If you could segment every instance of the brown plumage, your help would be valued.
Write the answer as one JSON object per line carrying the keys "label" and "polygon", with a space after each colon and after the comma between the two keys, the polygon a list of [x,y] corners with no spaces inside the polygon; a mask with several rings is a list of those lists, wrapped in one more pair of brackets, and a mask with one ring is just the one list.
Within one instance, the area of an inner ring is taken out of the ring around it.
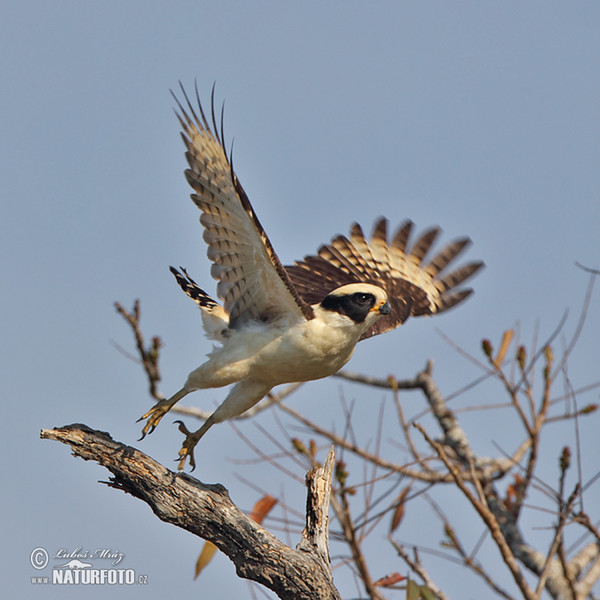
{"label": "brown plumage", "polygon": [[309,256],[285,268],[300,296],[309,304],[316,303],[336,288],[349,283],[367,282],[380,286],[386,291],[392,308],[391,314],[383,316],[367,331],[362,335],[361,340],[390,330],[402,324],[410,316],[429,315],[444,311],[460,303],[472,293],[472,289],[456,290],[455,288],[477,272],[483,265],[481,261],[469,263],[447,274],[443,272],[471,241],[467,238],[461,238],[442,248],[427,264],[422,265],[440,231],[437,227],[427,230],[409,247],[409,238],[414,225],[409,220],[402,225],[389,243],[387,235],[387,219],[381,217],[375,224],[370,243],[366,239],[359,224],[353,224],[349,237],[337,236],[328,244],[320,247],[316,256]]}

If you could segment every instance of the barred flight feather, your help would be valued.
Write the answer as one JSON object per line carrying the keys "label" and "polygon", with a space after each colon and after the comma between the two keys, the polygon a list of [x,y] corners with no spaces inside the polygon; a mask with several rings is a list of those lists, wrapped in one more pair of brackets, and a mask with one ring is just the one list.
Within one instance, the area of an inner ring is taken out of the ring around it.
{"label": "barred flight feather", "polygon": [[211,109],[212,127],[208,121],[196,94],[198,105],[196,110],[181,85],[185,106],[173,93],[177,106],[177,115],[183,130],[182,138],[186,147],[186,156],[189,166],[185,173],[187,180],[196,193],[190,196],[202,213],[200,221],[205,229],[204,238],[208,245],[208,255],[212,263],[211,274],[217,281],[217,295],[223,300],[226,313],[230,316],[229,327],[236,328],[249,321],[283,318],[313,318],[313,310],[297,293],[253,210],[228,158],[223,144],[222,113],[220,135],[216,122],[213,92]]}
{"label": "barred flight feather", "polygon": [[473,275],[483,266],[482,262],[469,263],[439,278],[442,273],[469,243],[468,238],[462,238],[451,243],[437,252],[428,264],[423,264],[441,230],[438,226],[429,229],[419,236],[410,248],[409,240],[413,227],[412,221],[404,222],[389,244],[387,238],[387,219],[381,218],[375,224],[370,242],[366,239],[360,226],[356,223],[351,227],[349,239],[341,235],[333,238],[330,244],[320,247],[317,256],[308,256],[286,269],[299,294],[308,303],[319,303],[328,293],[345,284],[363,282],[375,284],[386,290],[392,309],[391,314],[382,317],[363,335],[362,339],[390,330],[400,325],[410,316],[426,315],[444,311],[458,304],[471,294],[472,290],[456,290],[456,287]]}

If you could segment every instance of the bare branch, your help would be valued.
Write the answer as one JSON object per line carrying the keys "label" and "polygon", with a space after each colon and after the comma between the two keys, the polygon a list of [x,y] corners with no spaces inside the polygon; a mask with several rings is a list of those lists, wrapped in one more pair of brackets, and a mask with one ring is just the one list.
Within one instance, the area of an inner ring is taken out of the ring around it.
{"label": "bare branch", "polygon": [[306,515],[306,526],[302,534],[302,538],[296,550],[315,552],[327,569],[330,561],[328,544],[329,534],[329,520],[328,515],[330,500],[332,472],[335,458],[334,447],[332,446],[322,467],[315,467],[307,474],[306,483],[308,489]]}
{"label": "bare branch", "polygon": [[453,477],[458,487],[468,499],[470,503],[477,511],[488,528],[502,555],[504,561],[511,573],[515,582],[526,600],[535,600],[536,596],[527,583],[523,575],[516,562],[515,557],[502,532],[501,528],[495,515],[485,503],[480,501],[478,497],[471,492],[461,474],[454,466],[448,457],[445,449],[443,445],[433,440],[426,432],[423,427],[417,424],[416,426],[429,444],[436,451],[450,473]]}
{"label": "bare branch", "polygon": [[141,363],[148,378],[150,395],[159,401],[165,397],[158,390],[157,386],[161,379],[158,363],[159,361],[159,352],[162,345],[160,338],[156,336],[152,338],[152,342],[150,346],[146,348],[143,335],[140,328],[140,301],[135,300],[133,310],[129,312],[117,301],[114,305],[117,311],[125,320],[129,325],[134,335],[136,342],[136,346],[141,359]]}
{"label": "bare branch", "polygon": [[[308,427],[316,433],[325,437],[338,446],[355,453],[366,460],[378,465],[383,468],[389,469],[419,479],[423,478],[419,471],[410,469],[396,463],[391,462],[381,458],[374,454],[348,441],[346,438],[320,426],[306,418],[297,411],[282,403],[277,404],[282,411],[288,414]],[[443,476],[436,476],[437,480],[443,479]]]}
{"label": "bare branch", "polygon": [[487,535],[486,529],[471,553],[467,553],[457,534],[456,530],[452,525],[440,506],[428,495],[427,499],[442,522],[444,526],[444,530],[447,540],[444,544],[455,550],[460,557],[464,566],[471,570],[484,580],[489,587],[497,594],[502,597],[510,600],[513,598],[498,584],[494,580],[479,562],[474,559],[481,544]]}
{"label": "bare branch", "polygon": [[333,585],[330,571],[311,544],[307,544],[300,551],[289,548],[237,508],[230,499],[226,489],[219,484],[207,485],[184,473],[174,473],[136,449],[114,441],[107,433],[93,430],[84,425],[77,424],[59,428],[42,430],[41,438],[53,439],[70,445],[74,454],[88,460],[96,460],[113,474],[108,485],[126,492],[146,502],[161,520],[175,525],[212,542],[234,562],[238,576],[258,582],[272,590],[282,599],[317,599],[340,600],[339,594]]}
{"label": "bare branch", "polygon": [[592,273],[584,299],[583,305],[581,309],[579,319],[573,334],[567,348],[564,352],[561,359],[557,365],[552,376],[554,378],[558,372],[562,370],[563,366],[572,352],[582,332],[588,313],[596,277],[596,273]]}
{"label": "bare branch", "polygon": [[343,486],[339,493],[340,501],[331,501],[336,514],[337,518],[341,525],[344,538],[350,549],[352,555],[352,559],[367,592],[372,600],[384,600],[384,598],[375,585],[372,578],[364,555],[361,548],[360,541],[356,534],[356,529],[351,514],[346,491]]}
{"label": "bare branch", "polygon": [[399,555],[411,569],[415,573],[421,578],[428,588],[430,588],[439,600],[448,600],[446,595],[442,591],[433,581],[428,573],[421,563],[416,549],[414,549],[415,557],[411,558],[402,545],[395,541],[390,534],[388,539]]}
{"label": "bare branch", "polygon": [[[536,595],[541,595],[541,592],[544,587],[553,565],[553,556],[557,553],[562,542],[562,537],[563,531],[567,518],[580,491],[578,484],[560,513],[558,522],[555,529],[554,537],[547,554],[544,566],[540,574],[536,591]],[[563,569],[563,576],[567,578],[567,582],[572,592],[572,583],[571,579],[566,571],[564,561],[561,561]],[[572,598],[576,595],[572,593]]]}
{"label": "bare branch", "polygon": [[398,380],[392,377],[384,379],[374,377],[345,370],[341,370],[331,376],[354,382],[361,383],[373,387],[378,387],[386,389],[417,389],[421,387],[417,379]]}
{"label": "bare branch", "polygon": [[581,269],[593,275],[600,275],[600,269],[598,269],[587,267],[578,262],[575,262],[576,266]]}
{"label": "bare branch", "polygon": [[471,449],[468,440],[464,431],[460,426],[455,416],[448,407],[442,395],[433,380],[431,374],[433,363],[429,361],[425,370],[416,377],[432,410],[433,414],[444,433],[444,437],[445,443],[455,452],[457,456],[464,465],[468,466],[470,461],[474,459],[474,454]]}

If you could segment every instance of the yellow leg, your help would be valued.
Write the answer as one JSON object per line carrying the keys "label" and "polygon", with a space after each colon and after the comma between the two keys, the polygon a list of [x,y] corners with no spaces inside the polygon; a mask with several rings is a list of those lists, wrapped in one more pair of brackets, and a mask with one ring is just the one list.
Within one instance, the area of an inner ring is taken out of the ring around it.
{"label": "yellow leg", "polygon": [[[247,410],[258,402],[271,388],[260,381],[243,380],[233,387],[226,398],[197,431],[191,433],[181,421],[176,421],[179,425],[179,430],[186,436],[179,454],[179,471],[184,468],[186,459],[189,459],[192,470],[196,467],[193,451],[198,442],[213,424],[218,423],[234,418]],[[177,395],[172,398],[176,401],[179,399]]]}
{"label": "yellow leg", "polygon": [[162,418],[179,400],[189,393],[184,387],[175,394],[175,395],[168,399],[163,399],[158,402],[138,420],[138,422],[147,419],[147,421],[142,430],[142,435],[140,440],[144,438],[147,434],[152,433]]}
{"label": "yellow leg", "polygon": [[185,439],[179,452],[179,459],[178,470],[183,470],[185,465],[185,461],[189,458],[191,470],[193,471],[196,466],[194,455],[194,448],[206,432],[216,421],[214,412],[203,424],[196,432],[190,432],[182,421],[174,421],[179,424],[179,430],[185,435]]}

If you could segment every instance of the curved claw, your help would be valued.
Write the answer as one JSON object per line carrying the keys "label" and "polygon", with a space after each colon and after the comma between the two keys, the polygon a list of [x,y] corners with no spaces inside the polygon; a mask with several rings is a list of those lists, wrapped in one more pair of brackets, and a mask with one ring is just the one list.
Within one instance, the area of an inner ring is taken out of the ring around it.
{"label": "curved claw", "polygon": [[164,416],[172,407],[174,403],[171,399],[168,400],[164,399],[158,402],[147,412],[138,419],[137,422],[147,419],[147,421],[142,430],[142,435],[139,441],[141,441],[147,434],[151,434]]}
{"label": "curved claw", "polygon": [[[188,431],[185,439],[179,452],[179,457],[175,460],[179,460],[178,470],[184,470],[186,459],[189,459],[191,471],[195,470],[196,465],[193,451],[199,440],[198,431],[191,433]],[[183,429],[186,426],[182,422]],[[181,426],[179,430],[183,432]]]}
{"label": "curved claw", "polygon": [[193,451],[195,447],[206,432],[217,420],[214,412],[197,431],[190,432],[182,421],[178,420],[174,421],[178,426],[179,431],[186,435],[179,453],[179,459],[178,470],[182,471],[185,465],[185,461],[189,458],[191,470],[195,470],[196,464]]}
{"label": "curved claw", "polygon": [[173,424],[178,424],[178,430],[182,433],[187,437],[192,435],[190,431],[187,428],[183,421],[179,420],[175,420],[174,422],[173,420]]}

